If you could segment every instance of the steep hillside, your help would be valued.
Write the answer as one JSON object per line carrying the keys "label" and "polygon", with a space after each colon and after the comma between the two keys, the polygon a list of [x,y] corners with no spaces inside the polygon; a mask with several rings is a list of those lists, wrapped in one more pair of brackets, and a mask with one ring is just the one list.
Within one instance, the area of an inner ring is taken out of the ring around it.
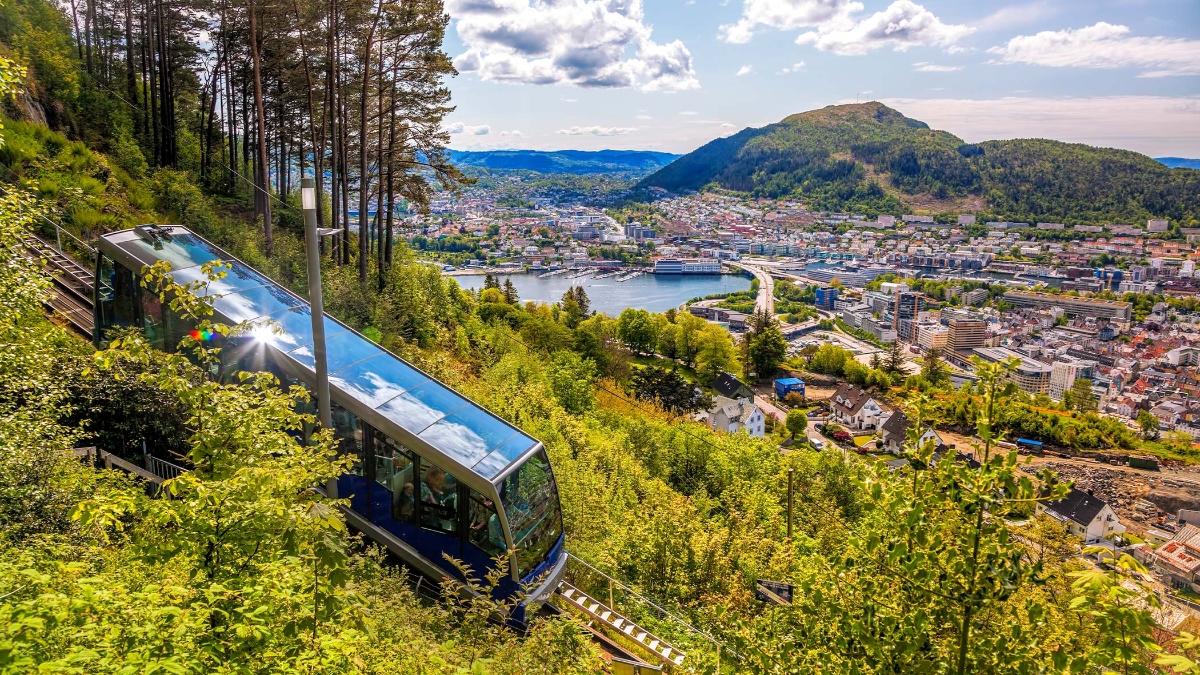
{"label": "steep hillside", "polygon": [[834,106],[789,116],[780,122],[713,141],[642,180],[642,186],[694,191],[710,186],[766,197],[796,196],[817,208],[873,212],[912,209],[935,211],[965,209],[1013,219],[1055,218],[1076,221],[1132,221],[1160,215],[1188,223],[1200,214],[1200,171],[1171,169],[1146,156],[1131,152],[1039,139],[1027,139],[969,144],[949,133],[935,130],[880,103]]}
{"label": "steep hillside", "polygon": [[593,151],[564,150],[558,151],[509,150],[490,151],[451,151],[451,159],[456,165],[501,170],[528,170],[546,173],[645,173],[662,167],[677,159],[679,155],[661,152],[609,150]]}

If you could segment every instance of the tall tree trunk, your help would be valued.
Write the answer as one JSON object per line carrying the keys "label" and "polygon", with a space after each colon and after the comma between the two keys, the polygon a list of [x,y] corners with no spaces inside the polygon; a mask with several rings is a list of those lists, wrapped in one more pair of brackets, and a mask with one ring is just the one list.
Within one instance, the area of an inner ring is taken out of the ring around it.
{"label": "tall tree trunk", "polygon": [[[301,57],[306,83],[306,99],[308,111],[308,128],[313,156],[313,162],[317,218],[318,227],[324,227],[323,206],[324,197],[322,156],[324,151],[324,124],[320,125],[322,129],[320,143],[318,138],[314,100],[314,83],[309,63],[309,54],[305,38],[305,28],[298,4],[298,0],[293,0],[293,6],[296,16]],[[305,154],[303,141],[299,145],[302,178],[305,166]]]}
{"label": "tall tree trunk", "polygon": [[[132,1],[124,0],[124,32],[126,52],[125,56],[126,66],[126,97],[131,105],[138,101],[134,59]],[[135,127],[139,121],[135,119],[134,121]]]}
{"label": "tall tree trunk", "polygon": [[78,4],[77,0],[71,0],[71,13],[74,29],[79,59],[84,60],[85,58],[83,48],[85,38],[79,27],[78,10]]}
{"label": "tall tree trunk", "polygon": [[150,114],[153,137],[153,152],[155,165],[162,166],[162,145],[160,135],[157,74],[156,54],[157,44],[155,37],[157,30],[152,13],[153,0],[147,0],[147,18],[146,16],[149,77],[150,101]]}
{"label": "tall tree trunk", "polygon": [[373,38],[383,7],[383,0],[380,0],[372,25],[365,38],[363,53],[363,71],[361,84],[359,117],[360,129],[359,169],[359,280],[363,285],[368,281],[370,249],[370,236],[368,221],[368,206],[370,179],[367,170],[368,134],[368,100],[371,72],[371,62]]}
{"label": "tall tree trunk", "polygon": [[84,33],[85,38],[86,68],[89,74],[93,74],[92,37],[95,12],[94,0],[86,0],[85,15],[85,26]]}
{"label": "tall tree trunk", "polygon": [[141,92],[140,101],[142,113],[143,143],[148,143],[151,139],[150,121],[152,115],[149,98],[149,82],[147,46],[148,42],[146,18],[144,14],[139,20],[140,34],[140,42],[139,46],[141,74]]}
{"label": "tall tree trunk", "polygon": [[259,39],[257,27],[256,9],[254,0],[249,1],[249,11],[250,41],[253,69],[253,78],[257,135],[257,172],[255,182],[255,197],[256,215],[263,218],[265,255],[271,256],[273,248],[273,235],[268,175],[264,103],[262,90]]}

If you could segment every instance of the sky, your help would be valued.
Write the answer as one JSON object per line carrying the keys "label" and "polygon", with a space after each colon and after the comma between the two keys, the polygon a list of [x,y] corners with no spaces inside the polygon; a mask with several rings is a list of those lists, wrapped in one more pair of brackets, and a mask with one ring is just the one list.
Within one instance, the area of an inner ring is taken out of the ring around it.
{"label": "sky", "polygon": [[1010,2],[979,0],[445,0],[451,22],[444,45],[460,73],[449,82],[456,110],[446,121],[453,149],[640,149],[684,153],[743,128],[764,126],[792,114],[836,104],[876,100],[971,142],[1034,136],[1128,149],[1154,156],[1200,157],[1200,0],[1039,0]]}

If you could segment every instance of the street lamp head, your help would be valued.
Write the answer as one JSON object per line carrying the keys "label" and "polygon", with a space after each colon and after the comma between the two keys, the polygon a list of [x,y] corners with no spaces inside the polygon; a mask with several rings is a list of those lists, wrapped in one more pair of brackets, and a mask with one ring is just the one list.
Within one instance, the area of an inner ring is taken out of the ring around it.
{"label": "street lamp head", "polygon": [[[316,209],[315,188],[310,184],[301,188],[301,193],[302,209],[307,211]],[[310,183],[311,183],[311,179],[302,179]]]}

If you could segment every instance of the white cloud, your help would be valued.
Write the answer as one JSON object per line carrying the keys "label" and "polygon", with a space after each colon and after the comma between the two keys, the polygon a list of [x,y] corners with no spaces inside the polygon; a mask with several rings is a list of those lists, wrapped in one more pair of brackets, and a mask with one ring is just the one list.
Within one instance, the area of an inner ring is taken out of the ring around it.
{"label": "white cloud", "polygon": [[461,122],[455,122],[445,127],[445,131],[450,134],[463,134],[480,136],[490,134],[490,125],[480,125],[476,126],[466,125]]}
{"label": "white cloud", "polygon": [[938,46],[949,49],[955,47],[955,43],[975,31],[974,27],[944,23],[925,7],[908,0],[896,0],[885,9],[861,20],[849,23],[832,23],[818,26],[816,30],[802,34],[795,41],[799,44],[811,44],[818,49],[841,55],[860,55],[885,46],[890,46],[897,51],[904,51],[911,47],[922,46]]}
{"label": "white cloud", "polygon": [[736,73],[737,76],[743,76],[751,73],[754,68],[750,65],[743,65]]}
{"label": "white cloud", "polygon": [[800,61],[788,67],[785,67],[779,71],[779,74],[785,74],[798,72],[803,71],[806,65],[804,61]]}
{"label": "white cloud", "polygon": [[833,22],[844,23],[849,21],[849,15],[862,10],[865,5],[853,0],[744,0],[742,16],[735,24],[721,25],[718,34],[722,40],[732,43],[746,43],[750,41],[756,27],[763,26],[780,30],[792,30],[823,25]]}
{"label": "white cloud", "polygon": [[641,0],[558,0],[549,3],[538,0],[448,0],[446,10],[457,21],[456,28],[467,49],[453,59],[460,72],[475,72],[482,80],[526,84],[562,84],[599,88],[633,87],[644,90],[681,90],[699,88],[689,50],[679,39],[664,45],[651,40],[652,29],[645,24]]}
{"label": "white cloud", "polygon": [[721,128],[730,129],[736,128],[736,125],[733,124],[728,122],[722,122],[720,125]]}
{"label": "white cloud", "polygon": [[1038,137],[1134,150],[1152,156],[1200,156],[1200,96],[1181,97],[1125,96],[1082,98],[1038,98],[1023,96],[994,99],[881,99],[883,103],[901,111],[907,116],[924,121],[934,128],[947,130],[970,142],[997,139]]}
{"label": "white cloud", "polygon": [[560,100],[567,103],[574,103],[578,101],[578,99],[576,98],[561,98]]}
{"label": "white cloud", "polygon": [[649,115],[640,114],[636,116],[636,119],[643,120],[652,120],[653,118]]}
{"label": "white cloud", "polygon": [[679,114],[683,116],[697,116],[699,113],[695,111],[680,111]]}
{"label": "white cloud", "polygon": [[1162,77],[1200,74],[1200,41],[1181,38],[1130,36],[1127,26],[1099,22],[1083,28],[1054,31],[1043,31],[1030,36],[1016,36],[1003,46],[991,48],[988,52],[999,56],[996,62],[1004,64],[1028,64],[1055,67],[1111,68],[1135,67],[1144,69],[1139,77]]}
{"label": "white cloud", "polygon": [[556,132],[558,134],[574,136],[588,135],[595,136],[609,136],[629,134],[637,130],[636,128],[628,127],[613,127],[591,126],[583,127],[573,126],[568,129],[561,129]]}
{"label": "white cloud", "polygon": [[940,65],[927,62],[918,62],[913,64],[914,66],[914,70],[921,72],[936,72],[940,73],[945,72],[952,72],[962,70],[962,66],[954,66]]}
{"label": "white cloud", "polygon": [[519,130],[510,130],[508,131],[501,131],[499,135],[502,137],[523,137],[524,134]]}
{"label": "white cloud", "polygon": [[946,24],[924,7],[910,0],[896,0],[885,9],[865,17],[858,16],[864,9],[863,3],[853,0],[743,0],[743,14],[737,23],[720,26],[719,38],[732,43],[746,43],[752,39],[755,29],[761,26],[785,31],[806,28],[814,29],[800,35],[796,42],[839,54],[861,54],[885,46],[902,51],[914,46],[938,46],[950,51],[962,51],[955,43],[976,30],[971,26]]}
{"label": "white cloud", "polygon": [[1060,13],[1060,8],[1055,6],[1044,0],[1037,1],[1003,7],[974,23],[975,27],[982,31],[998,31],[1038,22],[1052,17]]}

